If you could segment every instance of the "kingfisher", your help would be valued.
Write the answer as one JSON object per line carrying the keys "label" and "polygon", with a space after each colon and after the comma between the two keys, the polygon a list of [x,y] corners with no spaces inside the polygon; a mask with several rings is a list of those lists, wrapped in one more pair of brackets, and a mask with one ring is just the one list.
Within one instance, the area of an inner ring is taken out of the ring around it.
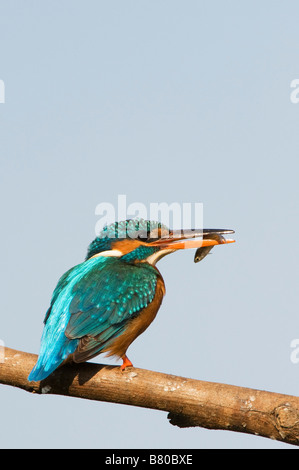
{"label": "kingfisher", "polygon": [[131,343],[149,326],[156,316],[165,294],[165,285],[161,274],[156,266],[157,261],[166,255],[182,249],[197,248],[195,262],[203,259],[213,246],[235,242],[224,238],[224,234],[235,233],[231,229],[205,229],[171,230],[160,222],[141,219],[130,219],[106,225],[89,246],[85,260],[63,274],[54,290],[50,304],[45,316],[39,356],[37,362],[28,377],[28,381],[40,381],[52,374],[58,367],[71,360],[76,363],[84,362],[102,353],[122,359],[121,371],[133,365],[127,356],[127,350]]}

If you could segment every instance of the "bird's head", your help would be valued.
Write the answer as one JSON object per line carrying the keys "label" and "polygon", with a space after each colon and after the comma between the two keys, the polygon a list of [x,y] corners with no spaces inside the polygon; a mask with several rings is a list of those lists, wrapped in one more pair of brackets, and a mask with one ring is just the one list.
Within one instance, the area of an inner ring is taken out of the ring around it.
{"label": "bird's head", "polygon": [[234,240],[224,238],[223,234],[235,233],[233,230],[221,229],[209,229],[171,230],[166,226],[159,222],[140,219],[131,219],[113,223],[104,227],[100,234],[89,246],[86,260],[94,257],[103,256],[112,256],[117,257],[125,262],[132,263],[146,262],[154,266],[158,260],[168,254],[181,249],[193,248],[197,249],[198,256],[195,261],[203,259],[213,246],[220,244],[232,243]]}

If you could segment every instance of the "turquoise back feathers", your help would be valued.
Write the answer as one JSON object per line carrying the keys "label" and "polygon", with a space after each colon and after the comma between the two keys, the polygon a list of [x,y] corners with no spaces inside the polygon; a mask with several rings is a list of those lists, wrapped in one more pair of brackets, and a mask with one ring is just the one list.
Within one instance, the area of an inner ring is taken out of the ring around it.
{"label": "turquoise back feathers", "polygon": [[[149,221],[139,220],[133,224],[127,221],[105,227],[99,236],[91,244],[85,261],[67,271],[60,279],[53,293],[50,306],[45,317],[40,352],[37,363],[29,375],[28,380],[36,381],[43,380],[49,375],[71,355],[76,363],[85,361],[108,349],[115,339],[124,333],[129,323],[150,305],[155,296],[157,281],[160,275],[156,268],[146,263],[141,263],[137,266],[131,263],[132,252],[128,253],[122,257],[92,256],[110,249],[113,241],[112,232],[117,235],[117,239],[127,238],[130,232],[139,230],[139,236],[143,235],[148,238],[153,227]],[[140,260],[147,257],[155,247],[140,246],[134,254],[135,260],[139,251]],[[155,228],[167,228],[157,222]]]}

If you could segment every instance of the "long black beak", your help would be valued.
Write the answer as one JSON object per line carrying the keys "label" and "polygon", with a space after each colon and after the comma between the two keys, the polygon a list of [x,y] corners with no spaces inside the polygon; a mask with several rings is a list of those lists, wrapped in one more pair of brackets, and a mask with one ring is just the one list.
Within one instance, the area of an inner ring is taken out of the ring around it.
{"label": "long black beak", "polygon": [[230,229],[182,229],[180,230],[173,230],[171,233],[173,237],[173,238],[182,239],[198,238],[200,237],[207,238],[211,238],[208,236],[213,235],[220,235],[231,234],[235,233],[235,231]]}
{"label": "long black beak", "polygon": [[[222,236],[225,234],[229,234],[234,233],[234,230],[226,229],[188,229],[186,230],[176,230],[172,231],[166,236],[155,240],[150,243],[151,246],[159,246],[160,248],[174,250],[192,248],[212,247],[219,244],[223,244],[232,243],[236,240],[226,239]],[[189,240],[193,238],[202,238],[199,240]]]}

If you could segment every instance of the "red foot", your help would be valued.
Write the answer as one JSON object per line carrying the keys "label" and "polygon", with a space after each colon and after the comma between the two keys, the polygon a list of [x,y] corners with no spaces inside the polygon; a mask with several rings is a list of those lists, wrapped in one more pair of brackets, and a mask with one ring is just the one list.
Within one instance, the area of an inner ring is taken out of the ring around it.
{"label": "red foot", "polygon": [[133,367],[133,365],[126,355],[125,355],[122,357],[123,363],[120,368],[121,368],[121,371],[125,371],[123,370],[127,367]]}

